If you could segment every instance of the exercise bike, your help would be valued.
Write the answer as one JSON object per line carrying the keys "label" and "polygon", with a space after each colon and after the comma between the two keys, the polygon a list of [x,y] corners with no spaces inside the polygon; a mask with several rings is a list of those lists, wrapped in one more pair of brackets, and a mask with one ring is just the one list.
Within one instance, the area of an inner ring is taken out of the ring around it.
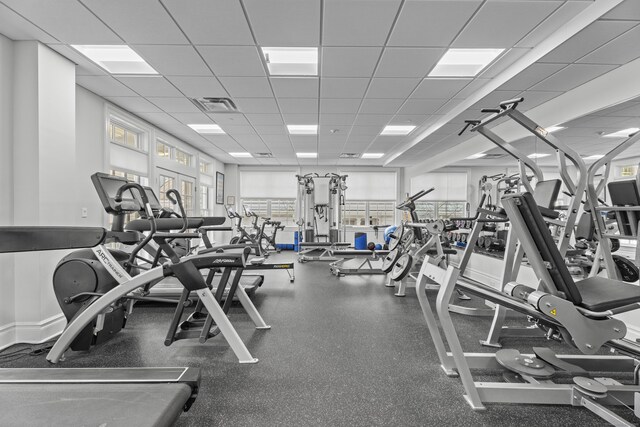
{"label": "exercise bike", "polygon": [[[244,206],[243,207],[246,216],[249,216],[253,218],[252,226],[256,233],[250,235],[255,237],[259,245],[264,256],[267,256],[269,252],[273,252],[280,253],[280,249],[276,245],[276,237],[278,230],[284,230],[285,226],[281,225],[281,221],[271,221],[271,218],[267,217],[260,217],[259,215]],[[272,232],[270,236],[265,233],[266,226],[271,226]],[[258,226],[258,219],[262,219],[262,225]]]}
{"label": "exercise bike", "polygon": [[225,206],[225,208],[227,215],[232,221],[235,220],[236,222],[235,226],[237,230],[238,234],[230,239],[230,244],[234,245],[239,244],[249,244],[250,247],[254,249],[257,256],[264,256],[262,249],[258,241],[256,233],[252,234],[247,232],[246,228],[242,226],[243,216],[239,214],[231,207]]}

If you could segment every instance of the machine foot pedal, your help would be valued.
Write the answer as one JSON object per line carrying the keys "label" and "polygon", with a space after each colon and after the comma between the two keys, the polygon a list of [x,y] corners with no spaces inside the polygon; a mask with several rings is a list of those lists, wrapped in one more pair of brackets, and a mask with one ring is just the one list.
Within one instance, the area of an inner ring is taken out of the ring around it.
{"label": "machine foot pedal", "polygon": [[559,359],[555,353],[551,349],[542,347],[533,347],[533,351],[536,357],[557,368],[564,371],[576,373],[581,374],[585,374],[588,372],[579,366]]}
{"label": "machine foot pedal", "polygon": [[535,357],[531,357],[520,354],[519,350],[509,349],[501,349],[496,352],[495,356],[498,363],[507,369],[518,374],[530,376],[530,377],[546,379],[553,377],[556,371],[553,367],[542,360]]}

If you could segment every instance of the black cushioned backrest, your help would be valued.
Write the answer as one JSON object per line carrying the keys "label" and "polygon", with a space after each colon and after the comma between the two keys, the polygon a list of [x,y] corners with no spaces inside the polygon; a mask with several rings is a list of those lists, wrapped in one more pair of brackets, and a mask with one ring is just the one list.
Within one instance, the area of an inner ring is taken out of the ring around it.
{"label": "black cushioned backrest", "polygon": [[553,209],[556,203],[562,183],[558,178],[554,180],[550,180],[542,181],[537,182],[536,186],[534,190],[534,196],[538,206],[541,206],[548,209]]}
{"label": "black cushioned backrest", "polygon": [[[528,192],[521,194],[514,194],[507,197],[519,200],[522,203],[515,205],[522,217],[530,236],[518,236],[521,238],[531,238],[539,253],[543,261],[549,263],[551,268],[548,270],[551,277],[557,290],[563,293],[568,300],[572,301],[576,305],[582,303],[582,298],[573,280],[561,254],[557,248],[555,243],[532,194]],[[527,254],[528,257],[534,254]]]}

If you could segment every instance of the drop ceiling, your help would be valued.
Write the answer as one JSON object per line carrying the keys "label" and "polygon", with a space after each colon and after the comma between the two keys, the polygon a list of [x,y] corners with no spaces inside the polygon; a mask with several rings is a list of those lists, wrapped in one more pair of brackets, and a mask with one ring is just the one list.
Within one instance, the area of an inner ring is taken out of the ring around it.
{"label": "drop ceiling", "polygon": [[[463,119],[476,116],[480,108],[514,96],[525,96],[524,109],[531,108],[640,57],[640,1],[627,0],[548,53],[461,114],[408,149],[403,148],[420,130],[433,124],[497,77],[570,20],[597,2],[590,1],[412,0],[68,0],[0,0],[0,33],[14,40],[39,40],[77,64],[77,83],[224,162],[246,164],[342,164],[387,165],[395,153],[391,166],[414,166],[462,140],[455,135]],[[71,48],[70,44],[128,44],[159,72],[160,76],[111,76]],[[505,48],[503,55],[475,78],[434,80],[425,78],[448,48]],[[258,48],[271,46],[319,47],[319,77],[270,77]],[[241,113],[227,114],[203,114],[187,98],[204,97],[232,97]],[[227,135],[199,135],[186,126],[190,123],[218,123]],[[386,124],[418,126],[417,130],[406,136],[379,136]],[[318,135],[288,135],[286,124],[318,124]],[[339,159],[342,152],[385,152],[382,159]],[[228,156],[228,152],[273,152],[272,159],[239,159]],[[318,159],[297,159],[295,152],[318,151]]]}

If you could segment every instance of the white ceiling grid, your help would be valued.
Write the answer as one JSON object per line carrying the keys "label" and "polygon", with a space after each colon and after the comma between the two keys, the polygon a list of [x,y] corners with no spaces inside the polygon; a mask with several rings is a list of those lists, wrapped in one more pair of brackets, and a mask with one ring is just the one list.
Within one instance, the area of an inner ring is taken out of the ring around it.
{"label": "white ceiling grid", "polygon": [[[497,0],[275,0],[109,0],[0,0],[0,31],[12,39],[38,39],[78,64],[77,83],[224,161],[245,164],[383,164],[385,159],[339,160],[341,152],[379,151],[387,154],[411,137],[390,137],[378,135],[386,124],[410,124],[418,126],[432,123],[593,2],[586,0],[542,0],[519,1]],[[638,44],[640,9],[629,0],[504,85],[489,101],[501,96],[526,95],[529,109],[640,55]],[[70,48],[69,44],[120,44],[127,43],[158,71],[162,76],[111,76]],[[506,48],[504,55],[475,79],[424,79],[448,47]],[[320,48],[319,77],[269,77],[259,48],[273,46],[316,46]],[[463,115],[396,159],[398,165],[417,164],[445,145],[458,142],[452,137]],[[242,114],[204,115],[187,99],[200,96],[232,97]],[[187,127],[186,123],[218,123],[228,135],[199,135]],[[288,135],[284,124],[319,124],[318,136]],[[275,159],[235,159],[227,155],[230,151],[272,152]],[[296,159],[295,151],[318,151],[319,159]],[[468,111],[475,113],[481,105],[475,105]]]}

